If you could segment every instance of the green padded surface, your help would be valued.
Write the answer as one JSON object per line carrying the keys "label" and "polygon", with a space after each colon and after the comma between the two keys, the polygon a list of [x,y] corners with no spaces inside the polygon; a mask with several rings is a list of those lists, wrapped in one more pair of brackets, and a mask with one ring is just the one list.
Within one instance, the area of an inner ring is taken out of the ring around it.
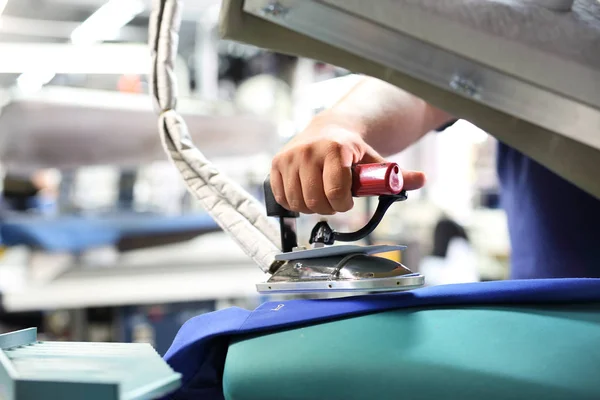
{"label": "green padded surface", "polygon": [[600,304],[593,305],[506,307],[488,307],[396,310],[253,337],[243,337],[230,345],[223,377],[225,397],[230,400],[343,399],[486,399],[600,399]]}

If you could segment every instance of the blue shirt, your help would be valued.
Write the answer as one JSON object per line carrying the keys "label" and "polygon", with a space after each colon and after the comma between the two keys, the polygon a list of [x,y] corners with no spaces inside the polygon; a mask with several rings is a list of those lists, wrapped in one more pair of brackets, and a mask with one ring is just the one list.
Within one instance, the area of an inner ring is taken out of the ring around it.
{"label": "blue shirt", "polygon": [[574,277],[600,277],[600,201],[519,152],[500,143],[497,158],[497,166],[501,189],[501,203],[507,214],[512,251],[511,258],[511,276],[516,279]]}

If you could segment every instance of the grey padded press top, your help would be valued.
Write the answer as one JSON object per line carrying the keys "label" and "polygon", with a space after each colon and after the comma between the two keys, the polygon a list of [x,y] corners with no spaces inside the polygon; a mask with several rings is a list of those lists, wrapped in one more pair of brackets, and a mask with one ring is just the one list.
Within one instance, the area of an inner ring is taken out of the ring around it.
{"label": "grey padded press top", "polygon": [[523,79],[548,87],[553,88],[600,107],[600,2],[596,0],[576,0],[569,12],[556,11],[531,4],[530,0],[381,0],[365,2],[360,0],[323,0],[323,2],[376,22],[391,29],[397,30]]}
{"label": "grey padded press top", "polygon": [[569,59],[600,69],[600,3],[596,0],[576,0],[570,12],[559,12],[532,5],[525,1],[503,0],[493,0],[483,1],[479,0],[455,1],[421,0],[395,0],[399,3],[406,3],[437,13],[442,16],[478,30],[483,33],[507,39],[558,55],[562,58]]}

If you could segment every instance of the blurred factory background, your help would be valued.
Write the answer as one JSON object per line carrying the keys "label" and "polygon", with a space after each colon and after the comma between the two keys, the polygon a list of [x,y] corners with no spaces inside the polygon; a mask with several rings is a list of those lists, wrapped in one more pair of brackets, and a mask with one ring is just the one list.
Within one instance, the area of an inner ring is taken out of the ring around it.
{"label": "blurred factory background", "polygon": [[[163,355],[181,324],[193,316],[232,305],[251,308],[263,301],[253,285],[266,278],[188,195],[177,172],[163,155],[148,89],[149,53],[146,43],[150,0],[9,0],[0,2],[0,157],[2,199],[0,213],[0,332],[35,326],[49,339],[151,342]],[[195,144],[234,179],[260,198],[262,181],[269,171],[271,156],[319,111],[339,99],[358,78],[336,67],[220,40],[217,31],[219,0],[195,0],[186,2],[176,70],[180,94],[179,110],[186,118]],[[466,121],[461,121],[442,132],[433,132],[419,144],[392,158],[405,168],[424,170],[428,176],[427,188],[410,194],[409,201],[394,206],[369,241],[410,246],[402,255],[391,254],[412,269],[426,274],[428,284],[505,279],[510,269],[508,235],[503,211],[499,210],[493,139]],[[359,228],[374,209],[370,201],[362,198],[353,211],[330,219],[338,229]],[[306,235],[318,217],[302,217],[299,231]]]}

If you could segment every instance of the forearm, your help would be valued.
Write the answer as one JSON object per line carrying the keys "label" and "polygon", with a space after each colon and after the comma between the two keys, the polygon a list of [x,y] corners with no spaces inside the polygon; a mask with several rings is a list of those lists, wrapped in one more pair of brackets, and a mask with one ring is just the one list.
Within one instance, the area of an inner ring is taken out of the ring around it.
{"label": "forearm", "polygon": [[387,156],[400,152],[421,138],[421,137],[452,119],[451,115],[433,107],[422,100],[392,85],[374,78],[366,77],[336,104],[328,110],[323,112],[323,116],[340,121],[359,133],[365,141],[383,156]]}

